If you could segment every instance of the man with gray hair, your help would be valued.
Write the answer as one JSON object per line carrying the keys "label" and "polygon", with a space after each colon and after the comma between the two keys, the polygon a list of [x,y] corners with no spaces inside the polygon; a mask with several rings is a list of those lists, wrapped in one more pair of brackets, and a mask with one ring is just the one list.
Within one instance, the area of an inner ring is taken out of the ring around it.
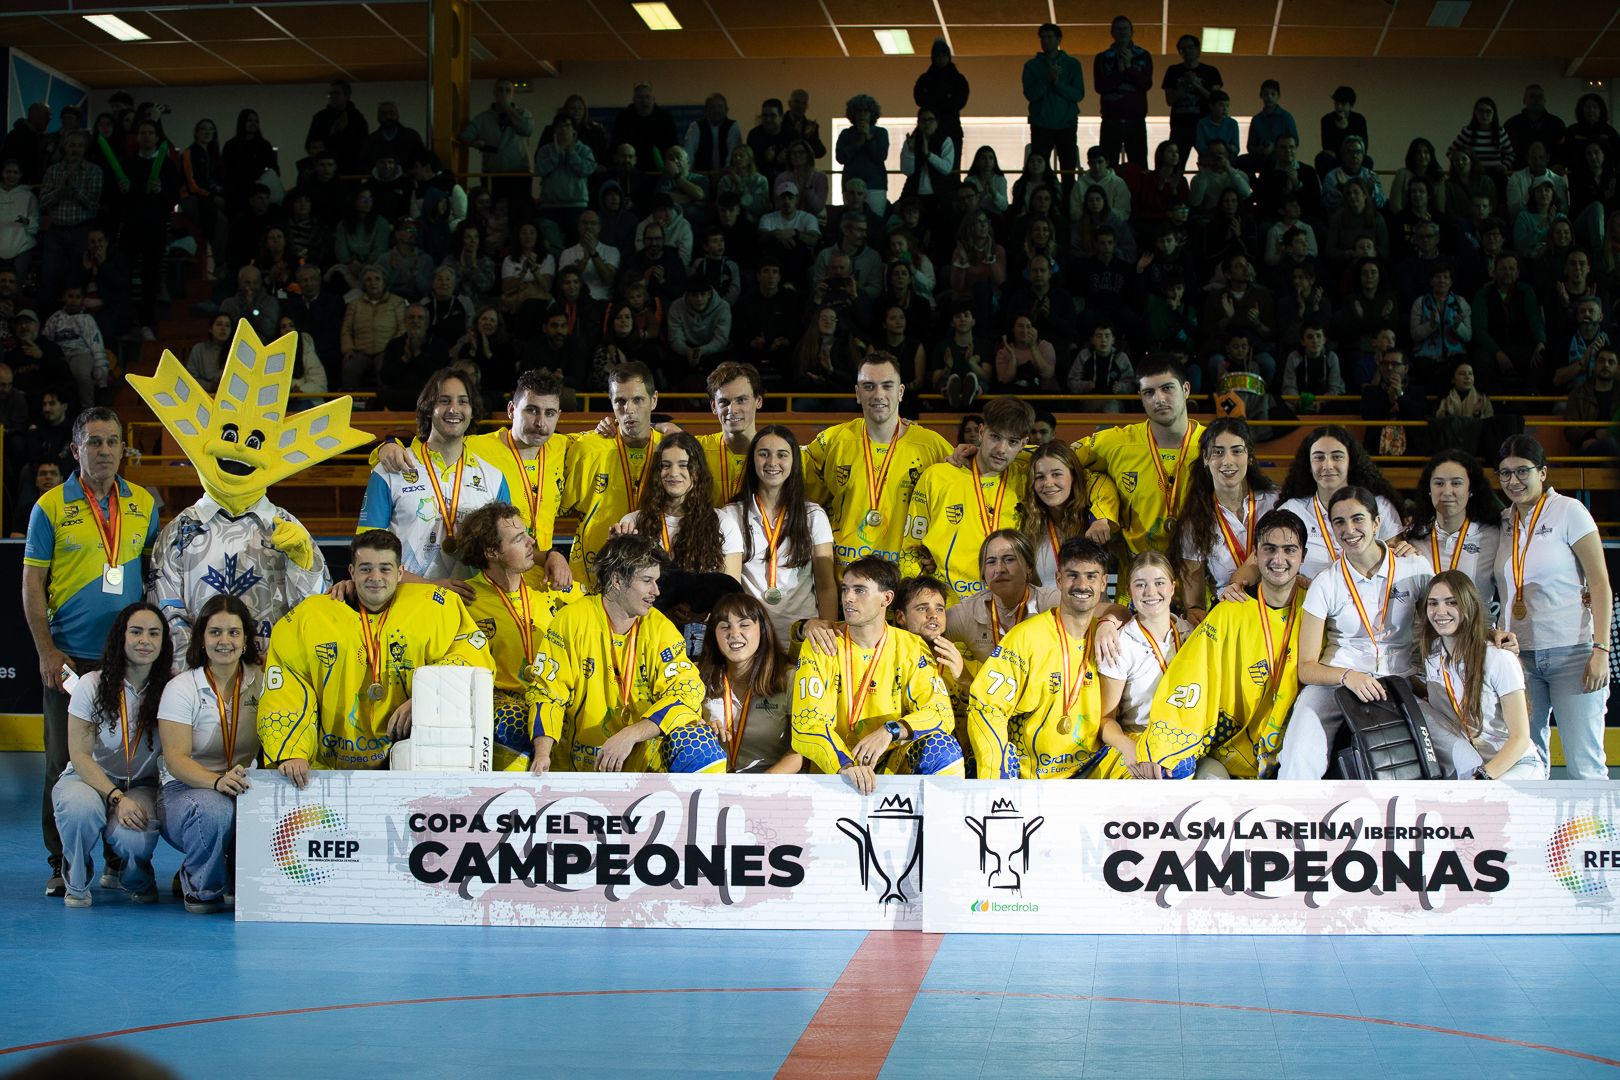
{"label": "man with gray hair", "polygon": [[402,169],[409,171],[426,149],[421,136],[416,130],[401,125],[398,104],[392,101],[382,101],[377,106],[377,127],[367,137],[365,145],[366,164],[373,167],[382,157],[392,157]]}
{"label": "man with gray hair", "polygon": [[234,326],[238,320],[247,320],[261,340],[267,342],[276,338],[280,315],[280,304],[276,297],[263,289],[261,273],[257,267],[249,265],[241,268],[237,273],[238,287],[237,292],[221,303],[219,313],[231,317]]}

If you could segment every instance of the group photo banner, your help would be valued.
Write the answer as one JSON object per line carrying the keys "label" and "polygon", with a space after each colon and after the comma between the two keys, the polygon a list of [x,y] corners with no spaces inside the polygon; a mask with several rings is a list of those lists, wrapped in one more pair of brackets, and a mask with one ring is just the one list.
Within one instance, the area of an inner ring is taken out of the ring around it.
{"label": "group photo banner", "polygon": [[865,799],[839,777],[670,776],[661,774],[312,772],[302,792],[275,772],[256,771],[238,804],[236,916],[240,921],[921,930],[922,926],[922,780],[884,777],[884,791]]}
{"label": "group photo banner", "polygon": [[274,772],[260,771],[238,807],[236,918],[243,921],[917,930],[960,933],[1285,934],[1605,933],[1620,930],[1620,796],[1610,784],[1577,782],[1006,782],[882,777],[876,794],[862,798],[842,778],[577,774],[316,772],[302,792]]}
{"label": "group photo banner", "polygon": [[925,793],[925,843],[929,860],[924,929],[930,932],[1188,934],[1375,934],[1608,933],[1620,930],[1620,798],[1611,784],[1588,782],[993,782],[930,780]]}

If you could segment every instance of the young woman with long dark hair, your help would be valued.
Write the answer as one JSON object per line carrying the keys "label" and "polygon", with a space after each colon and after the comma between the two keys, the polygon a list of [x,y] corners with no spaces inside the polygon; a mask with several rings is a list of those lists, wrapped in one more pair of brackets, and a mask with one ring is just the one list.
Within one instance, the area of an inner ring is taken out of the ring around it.
{"label": "young woman with long dark hair", "polygon": [[614,531],[634,533],[649,539],[669,553],[675,566],[690,573],[726,573],[740,581],[741,557],[725,555],[727,548],[741,549],[741,541],[735,534],[735,518],[723,517],[713,508],[712,479],[701,445],[689,433],[679,432],[666,436],[656,449],[651,482],[643,486],[640,505],[617,525]]}
{"label": "young woman with long dark hair", "polygon": [[792,774],[802,770],[803,759],[791,746],[790,699],[787,660],[779,647],[770,614],[756,597],[741,591],[718,598],[709,614],[703,647],[697,666],[705,684],[704,717],[728,752],[728,772]]}
{"label": "young woman with long dark hair", "polygon": [[1200,468],[1192,470],[1188,494],[1171,536],[1169,550],[1178,561],[1182,603],[1190,621],[1196,625],[1216,600],[1243,600],[1246,587],[1260,580],[1255,547],[1255,524],[1278,503],[1278,490],[1255,459],[1255,441],[1245,420],[1223,416],[1207,425],[1200,444]]}
{"label": "young woman with long dark hair", "polygon": [[1427,556],[1436,574],[1451,569],[1465,574],[1474,584],[1488,617],[1496,589],[1493,573],[1500,536],[1500,504],[1489,487],[1479,461],[1462,450],[1444,450],[1432,456],[1425,465],[1416,488],[1412,518],[1401,535],[1422,556]]}

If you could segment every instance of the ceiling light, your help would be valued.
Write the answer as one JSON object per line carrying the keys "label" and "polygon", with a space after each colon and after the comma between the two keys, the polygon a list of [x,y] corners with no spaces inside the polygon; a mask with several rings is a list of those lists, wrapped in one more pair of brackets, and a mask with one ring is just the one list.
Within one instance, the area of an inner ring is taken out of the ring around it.
{"label": "ceiling light", "polygon": [[1201,47],[1202,52],[1217,53],[1232,53],[1235,34],[1235,28],[1217,28],[1205,27],[1202,32]]}
{"label": "ceiling light", "polygon": [[667,4],[663,2],[635,2],[632,6],[649,28],[654,31],[677,30],[682,28],[678,20]]}
{"label": "ceiling light", "polygon": [[149,39],[149,35],[115,15],[108,14],[84,15],[86,20],[120,41],[136,41]]}
{"label": "ceiling light", "polygon": [[1426,24],[1431,28],[1455,28],[1461,25],[1471,5],[1469,0],[1436,0]]}
{"label": "ceiling light", "polygon": [[914,55],[914,50],[910,38],[908,29],[880,29],[873,31],[882,52],[887,55]]}

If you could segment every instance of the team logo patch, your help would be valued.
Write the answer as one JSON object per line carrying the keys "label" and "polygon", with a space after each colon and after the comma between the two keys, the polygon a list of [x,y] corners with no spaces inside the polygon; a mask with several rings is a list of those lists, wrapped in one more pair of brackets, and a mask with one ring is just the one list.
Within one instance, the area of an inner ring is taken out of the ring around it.
{"label": "team logo patch", "polygon": [[588,679],[594,676],[596,664],[595,659],[591,657],[584,657],[582,664],[582,670],[584,675]]}
{"label": "team logo patch", "polygon": [[401,475],[405,483],[414,485],[420,483],[420,474],[418,470],[414,469],[406,469]]}
{"label": "team logo patch", "polygon": [[849,481],[851,473],[851,466],[847,465],[841,465],[836,467],[835,474],[838,483],[844,484]]}
{"label": "team logo patch", "polygon": [[990,654],[990,658],[996,658],[1002,655],[1002,648],[1000,645],[996,645],[992,650]]}
{"label": "team logo patch", "polygon": [[495,634],[496,622],[493,618],[482,619],[476,620],[476,624],[486,637],[492,638]]}
{"label": "team logo patch", "polygon": [[403,642],[396,641],[389,643],[389,654],[393,663],[397,665],[403,665],[405,658],[405,646]]}
{"label": "team logo patch", "polygon": [[1058,672],[1054,671],[1048,673],[1048,692],[1054,694],[1059,693],[1061,689],[1062,675]]}
{"label": "team logo patch", "polygon": [[962,504],[952,504],[945,507],[945,516],[947,523],[954,526],[960,523],[964,513],[964,509]]}
{"label": "team logo patch", "polygon": [[472,479],[472,486],[475,491],[484,491],[484,479],[482,473],[474,473]]}
{"label": "team logo patch", "polygon": [[335,664],[338,654],[338,648],[336,642],[329,641],[318,645],[315,650],[315,655],[324,668],[330,668]]}
{"label": "team logo patch", "polygon": [[1247,669],[1252,682],[1258,686],[1265,686],[1271,674],[1269,660],[1261,659]]}
{"label": "team logo patch", "polygon": [[82,513],[82,508],[84,504],[76,503],[66,506],[64,514],[61,520],[61,525],[64,526],[75,524],[80,520]]}
{"label": "team logo patch", "polygon": [[673,653],[672,649],[666,648],[660,653],[660,658],[662,662],[668,663],[673,661]]}
{"label": "team logo patch", "polygon": [[1128,471],[1121,474],[1120,485],[1127,494],[1135,492],[1137,481],[1137,472],[1133,471]]}
{"label": "team logo patch", "polygon": [[600,472],[595,475],[593,482],[593,490],[599,494],[603,493],[607,490],[609,478],[607,473]]}

